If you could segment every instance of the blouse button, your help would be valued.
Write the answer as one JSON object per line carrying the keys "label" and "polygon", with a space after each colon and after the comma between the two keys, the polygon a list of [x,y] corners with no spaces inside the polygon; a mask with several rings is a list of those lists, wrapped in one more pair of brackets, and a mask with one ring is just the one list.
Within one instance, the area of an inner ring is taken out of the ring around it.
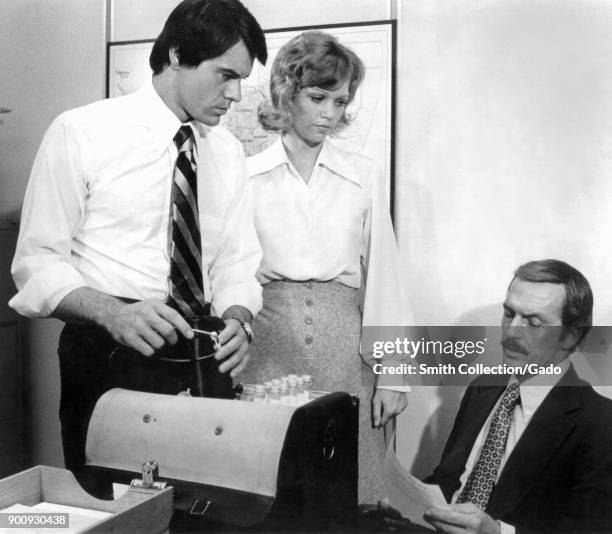
{"label": "blouse button", "polygon": [[305,343],[309,345],[312,344],[313,340],[313,337],[311,335],[307,335],[305,338]]}
{"label": "blouse button", "polygon": [[306,286],[308,289],[312,289],[313,288],[313,284],[312,282],[308,282],[307,281]]}
{"label": "blouse button", "polygon": [[313,304],[314,303],[312,298],[307,298],[306,301],[305,300],[307,306],[312,306]]}
{"label": "blouse button", "polygon": [[304,319],[305,324],[310,325],[313,323],[313,318],[310,316],[305,316]]}

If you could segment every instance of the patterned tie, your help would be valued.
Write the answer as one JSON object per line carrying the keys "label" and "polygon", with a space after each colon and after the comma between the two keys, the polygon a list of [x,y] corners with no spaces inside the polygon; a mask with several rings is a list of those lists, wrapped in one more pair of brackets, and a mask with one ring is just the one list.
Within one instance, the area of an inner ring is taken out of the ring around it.
{"label": "patterned tie", "polygon": [[188,126],[181,126],[174,138],[178,151],[173,177],[172,238],[168,304],[181,312],[186,317],[206,314],[205,299],[203,289],[201,239],[199,224],[199,215],[197,199],[197,165],[194,155],[194,143],[192,129]]}
{"label": "patterned tie", "polygon": [[519,383],[514,382],[506,390],[494,415],[484,444],[479,457],[457,501],[459,503],[470,502],[485,510],[496,480],[498,470],[504,453],[509,432],[513,409],[520,401]]}

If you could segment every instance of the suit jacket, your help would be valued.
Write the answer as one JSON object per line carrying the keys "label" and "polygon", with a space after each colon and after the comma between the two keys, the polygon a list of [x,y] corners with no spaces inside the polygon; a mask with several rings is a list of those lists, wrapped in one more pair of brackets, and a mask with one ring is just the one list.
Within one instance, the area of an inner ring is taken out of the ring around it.
{"label": "suit jacket", "polygon": [[[588,383],[580,379],[571,366],[533,415],[507,461],[489,500],[486,512],[494,518],[515,526],[518,532],[612,532],[612,401],[596,393]],[[491,385],[491,376],[477,378],[466,391],[439,465],[426,481],[438,484],[449,502],[460,485],[460,478],[474,443],[490,412],[505,388]]]}

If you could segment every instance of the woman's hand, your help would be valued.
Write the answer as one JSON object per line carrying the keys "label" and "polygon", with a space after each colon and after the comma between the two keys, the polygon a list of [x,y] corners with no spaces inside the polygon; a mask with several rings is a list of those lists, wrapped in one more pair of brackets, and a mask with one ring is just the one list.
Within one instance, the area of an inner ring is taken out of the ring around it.
{"label": "woman's hand", "polygon": [[401,413],[407,406],[408,402],[406,394],[407,393],[388,389],[376,388],[372,401],[372,423],[374,428],[381,428],[393,417]]}

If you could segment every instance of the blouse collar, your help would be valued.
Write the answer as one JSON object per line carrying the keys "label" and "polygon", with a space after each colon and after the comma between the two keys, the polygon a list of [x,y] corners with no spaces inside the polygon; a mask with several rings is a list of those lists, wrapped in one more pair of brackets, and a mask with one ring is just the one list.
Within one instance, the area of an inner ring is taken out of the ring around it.
{"label": "blouse collar", "polygon": [[[355,171],[351,161],[350,154],[343,151],[336,147],[332,142],[325,140],[323,146],[315,163],[315,167],[319,165],[323,166],[339,177],[350,181],[362,187],[362,181]],[[249,159],[249,174],[252,176],[269,172],[274,169],[283,165],[292,166],[287,154],[281,138],[280,138],[261,153]]]}
{"label": "blouse collar", "polygon": [[317,160],[317,164],[323,165],[335,174],[354,183],[359,186],[362,186],[362,181],[356,173],[347,152],[342,151],[331,142],[326,140],[324,144]]}

